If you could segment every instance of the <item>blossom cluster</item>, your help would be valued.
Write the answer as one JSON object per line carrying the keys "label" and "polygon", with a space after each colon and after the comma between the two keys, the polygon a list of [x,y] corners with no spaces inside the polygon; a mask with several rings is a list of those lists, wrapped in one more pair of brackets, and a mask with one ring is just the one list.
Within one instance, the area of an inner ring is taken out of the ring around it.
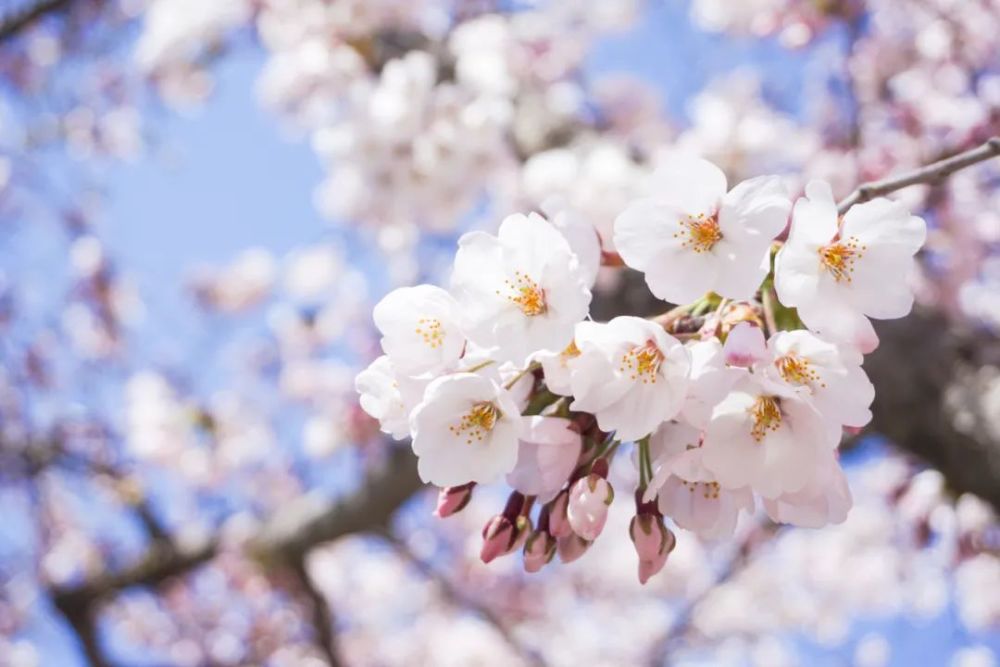
{"label": "blossom cluster", "polygon": [[[706,160],[677,154],[652,176],[647,195],[632,202],[613,221],[614,244],[623,263],[642,272],[653,295],[680,306],[652,319],[623,315],[602,323],[587,317],[600,249],[595,231],[566,209],[546,218],[536,213],[511,215],[501,223],[497,236],[475,231],[460,238],[449,290],[430,285],[400,288],[387,295],[373,310],[384,353],[356,378],[362,406],[395,438],[411,437],[421,479],[443,488],[438,511],[443,517],[464,507],[475,485],[505,479],[514,490],[504,511],[486,524],[482,554],[484,562],[524,546],[525,568],[534,572],[558,552],[564,562],[578,557],[601,533],[614,492],[607,478],[609,465],[623,443],[634,443],[636,515],[629,530],[640,557],[639,576],[643,582],[662,567],[676,540],[663,519],[710,539],[732,535],[741,512],[752,512],[759,501],[773,521],[816,527],[844,521],[852,499],[836,454],[844,429],[860,429],[870,420],[874,389],[862,368],[862,357],[878,343],[871,320],[906,316],[914,301],[908,278],[926,234],[925,222],[884,197],[853,206],[841,217],[827,183],[813,180],[793,205],[779,177],[755,177],[729,189],[725,173]],[[542,505],[533,522],[532,506]]]}

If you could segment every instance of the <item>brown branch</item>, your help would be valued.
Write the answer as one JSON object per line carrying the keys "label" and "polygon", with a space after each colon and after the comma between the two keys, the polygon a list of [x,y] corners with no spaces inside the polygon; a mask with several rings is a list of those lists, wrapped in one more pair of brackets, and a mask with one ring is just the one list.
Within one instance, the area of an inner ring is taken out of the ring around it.
{"label": "brown branch", "polygon": [[29,27],[42,18],[48,15],[53,14],[68,8],[73,0],[40,0],[42,1],[27,5],[9,12],[0,19],[0,42],[10,39]]}
{"label": "brown branch", "polygon": [[844,214],[850,207],[913,185],[936,183],[958,171],[1000,155],[1000,137],[992,137],[980,146],[901,175],[862,184],[837,205],[839,213]]}
{"label": "brown branch", "polygon": [[307,599],[311,607],[312,622],[315,634],[314,641],[330,667],[341,667],[343,663],[338,653],[336,639],[334,632],[334,615],[328,600],[316,586],[306,566],[305,559],[303,558],[292,564],[291,570],[304,595]]}

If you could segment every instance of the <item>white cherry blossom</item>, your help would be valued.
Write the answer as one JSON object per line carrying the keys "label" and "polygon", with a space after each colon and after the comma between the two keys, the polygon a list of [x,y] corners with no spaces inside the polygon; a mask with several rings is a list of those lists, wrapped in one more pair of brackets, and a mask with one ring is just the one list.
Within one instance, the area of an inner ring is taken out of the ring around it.
{"label": "white cherry blossom", "polygon": [[384,297],[374,308],[373,318],[382,335],[381,343],[383,350],[401,374],[416,375],[427,372],[436,373],[451,368],[462,355],[465,345],[465,338],[461,329],[457,302],[449,293],[440,287],[429,285],[419,285],[395,289]]}
{"label": "white cherry blossom", "polygon": [[414,409],[410,419],[413,451],[418,457],[418,471],[422,480],[444,487],[461,485],[469,482],[492,483],[515,467],[522,422],[520,413],[510,393],[488,377],[471,373],[457,373],[435,379],[426,388],[422,402]]}
{"label": "white cherry blossom", "polygon": [[909,314],[914,298],[909,280],[915,269],[914,256],[926,239],[926,225],[923,219],[911,215],[902,204],[883,198],[852,206],[840,220],[830,186],[822,181],[811,181],[806,188],[806,197],[796,203],[788,241],[777,255],[775,266],[775,289],[782,304],[797,308],[803,324],[832,340],[851,344],[864,353],[877,347],[877,338],[868,317],[879,319],[895,319]]}
{"label": "white cherry blossom", "polygon": [[467,335],[477,344],[490,349],[497,360],[523,365],[529,356],[539,350],[562,350],[572,339],[574,325],[586,317],[591,297],[585,273],[565,238],[547,221],[538,214],[509,216],[501,223],[497,237],[480,232],[467,233],[460,240],[452,277],[452,286],[468,324]]}
{"label": "white cherry blossom", "polygon": [[650,290],[659,298],[678,304],[690,303],[710,290],[734,299],[746,299],[752,296],[768,272],[770,244],[786,225],[791,204],[778,177],[762,177],[744,181],[727,193],[727,178],[717,166],[705,160],[684,156],[676,156],[655,172],[652,179],[650,196],[634,201],[614,222],[614,245],[627,265],[643,272]]}
{"label": "white cherry blossom", "polygon": [[765,378],[749,374],[735,384],[728,395],[714,409],[704,434],[702,462],[724,488],[748,486],[766,499],[801,490],[812,478],[818,460],[836,447],[838,440],[832,437],[826,421],[808,400],[786,385],[769,381]]}
{"label": "white cherry blossom", "polygon": [[769,517],[776,522],[811,528],[819,528],[827,525],[843,523],[852,505],[852,496],[844,473],[831,451],[828,457],[821,457],[814,469],[815,475],[811,482],[798,491],[781,495],[776,498],[764,500],[764,506]]}
{"label": "white cherry blossom", "polygon": [[572,422],[565,418],[542,416],[523,417],[523,433],[520,440],[516,467],[506,477],[508,484],[522,494],[538,496],[538,502],[548,502],[558,493],[575,467],[581,451],[582,443],[580,433],[572,429]]}
{"label": "white cherry blossom", "polygon": [[381,430],[397,439],[402,439],[409,435],[409,417],[412,410],[420,400],[430,378],[400,377],[387,355],[382,355],[376,359],[364,370],[358,374],[355,380],[355,389],[360,395],[360,405],[365,412],[380,422]]}
{"label": "white cherry blossom", "polygon": [[679,413],[686,395],[691,364],[689,350],[657,324],[637,317],[621,316],[605,324],[583,322],[577,325],[575,341],[581,353],[572,363],[570,380],[574,401],[570,406],[573,410],[593,412],[602,431],[615,431],[621,441],[636,440],[653,431],[657,426]]}

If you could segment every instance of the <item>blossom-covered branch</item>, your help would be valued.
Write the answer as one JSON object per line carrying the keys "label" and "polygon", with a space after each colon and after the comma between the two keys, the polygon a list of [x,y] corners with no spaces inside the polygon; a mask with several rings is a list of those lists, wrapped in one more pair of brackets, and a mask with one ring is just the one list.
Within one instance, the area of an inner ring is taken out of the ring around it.
{"label": "blossom-covered branch", "polygon": [[898,190],[914,185],[937,183],[956,172],[1000,155],[1000,137],[992,137],[981,145],[975,148],[938,161],[913,171],[860,185],[847,197],[838,203],[838,211],[843,214],[853,205],[869,201],[874,198],[887,195]]}

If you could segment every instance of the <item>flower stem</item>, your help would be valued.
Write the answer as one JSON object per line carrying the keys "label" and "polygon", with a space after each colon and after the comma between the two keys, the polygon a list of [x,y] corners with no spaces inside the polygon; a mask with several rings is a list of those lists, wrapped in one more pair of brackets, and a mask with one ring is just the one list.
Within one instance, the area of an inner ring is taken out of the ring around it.
{"label": "flower stem", "polygon": [[535,371],[541,366],[539,362],[531,362],[528,366],[517,373],[504,384],[504,388],[508,390],[512,388],[517,382],[527,374]]}
{"label": "flower stem", "polygon": [[765,323],[769,336],[774,334],[778,331],[775,315],[775,305],[776,297],[772,286],[768,285],[761,290],[761,299]]}

